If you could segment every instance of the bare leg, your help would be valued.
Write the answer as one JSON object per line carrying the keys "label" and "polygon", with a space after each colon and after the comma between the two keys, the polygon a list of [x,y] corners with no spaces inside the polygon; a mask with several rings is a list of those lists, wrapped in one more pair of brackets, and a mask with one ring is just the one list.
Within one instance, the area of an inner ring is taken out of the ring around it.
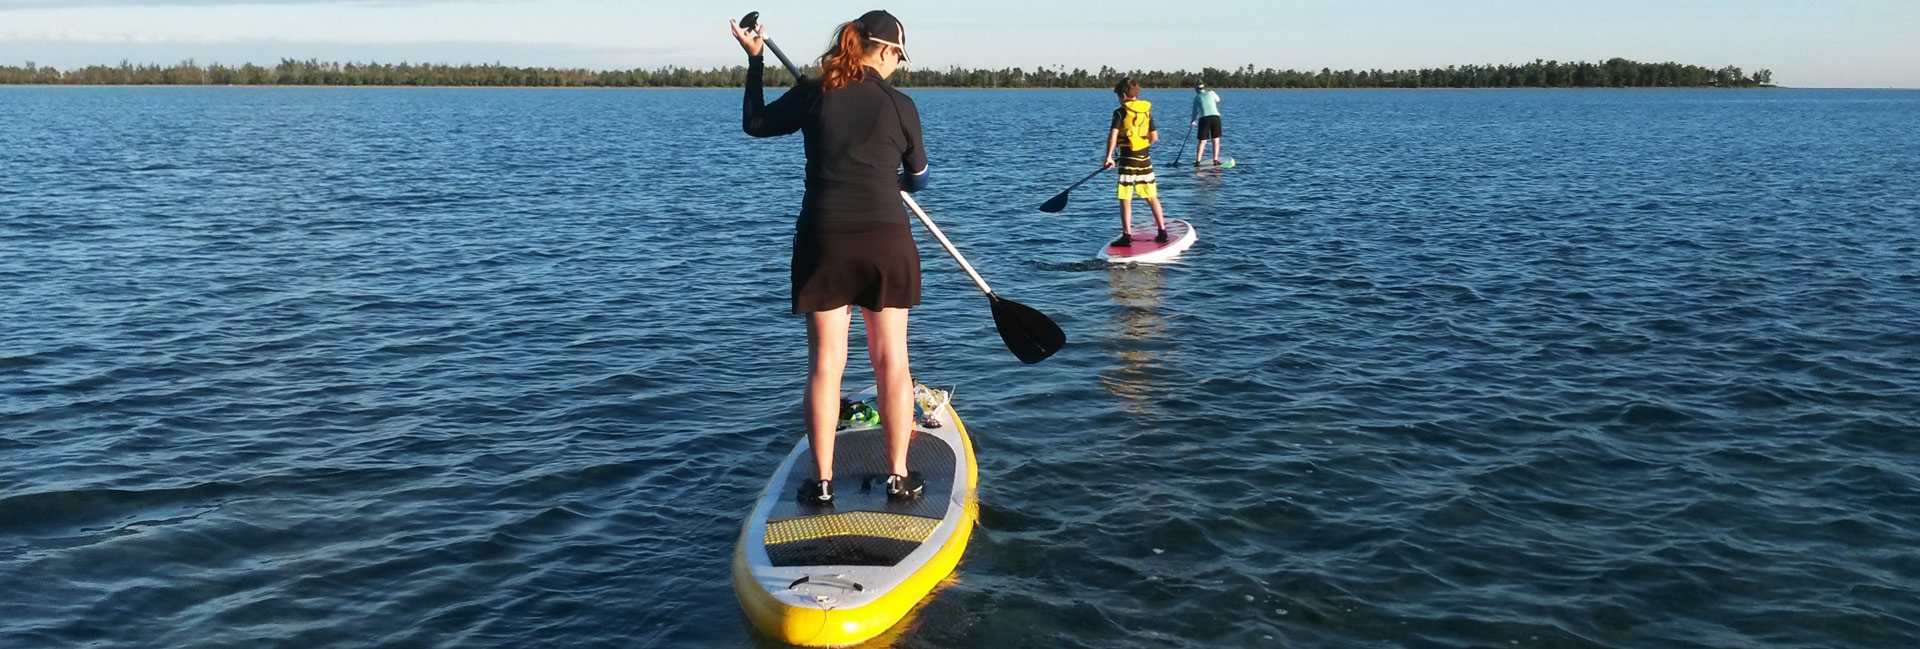
{"label": "bare leg", "polygon": [[891,308],[873,311],[862,308],[862,314],[866,329],[869,355],[876,377],[880,414],[891,466],[891,473],[904,476],[908,473],[907,458],[910,439],[915,426],[913,415],[913,389],[907,345],[908,308]]}
{"label": "bare leg", "polygon": [[818,470],[817,479],[832,480],[833,452],[841,395],[840,388],[847,358],[848,335],[851,319],[850,306],[806,314],[809,351],[809,375],[805,401],[811,445]]}
{"label": "bare leg", "polygon": [[1120,203],[1121,219],[1123,234],[1130,234],[1131,230],[1131,200],[1122,199]]}
{"label": "bare leg", "polygon": [[1165,218],[1160,200],[1156,196],[1148,199],[1147,200],[1152,212],[1157,229],[1163,231],[1166,229]]}
{"label": "bare leg", "polygon": [[1199,165],[1204,158],[1204,154],[1208,140],[1202,139],[1196,143],[1194,165]]}
{"label": "bare leg", "polygon": [[1213,152],[1213,162],[1219,163],[1221,159],[1220,150],[1220,138],[1212,138]]}

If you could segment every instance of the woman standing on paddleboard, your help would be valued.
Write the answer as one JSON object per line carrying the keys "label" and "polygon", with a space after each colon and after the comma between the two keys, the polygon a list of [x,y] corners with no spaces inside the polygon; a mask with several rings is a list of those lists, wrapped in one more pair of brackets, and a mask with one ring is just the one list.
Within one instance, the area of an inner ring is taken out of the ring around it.
{"label": "woman standing on paddleboard", "polygon": [[873,11],[837,27],[829,49],[821,58],[819,79],[805,79],[772,103],[765,103],[762,90],[764,27],[749,31],[733,25],[733,34],[749,56],[743,114],[743,130],[756,138],[803,132],[806,161],[805,191],[793,241],[791,276],[793,313],[806,315],[810,362],[805,404],[811,444],[819,474],[797,494],[802,501],[825,506],[833,501],[833,450],[846,360],[852,306],[859,306],[866,329],[869,355],[877,379],[878,403],[892,470],[886,484],[890,498],[915,498],[924,489],[922,477],[906,468],[907,448],[914,427],[913,384],[907,358],[908,309],[921,301],[919,257],[898,192],[923,189],[929,176],[915,103],[884,81],[906,60],[904,26],[886,11]]}

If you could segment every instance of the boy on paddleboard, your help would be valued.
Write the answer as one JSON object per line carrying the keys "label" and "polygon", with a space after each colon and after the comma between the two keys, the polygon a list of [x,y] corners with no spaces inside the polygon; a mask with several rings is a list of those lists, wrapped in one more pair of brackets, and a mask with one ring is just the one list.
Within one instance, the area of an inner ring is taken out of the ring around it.
{"label": "boy on paddleboard", "polygon": [[1119,167],[1117,192],[1120,203],[1122,234],[1113,245],[1125,247],[1132,245],[1131,229],[1132,200],[1136,195],[1148,201],[1158,230],[1157,242],[1168,242],[1165,217],[1157,193],[1157,184],[1148,148],[1160,138],[1151,116],[1151,103],[1138,99],[1139,84],[1128,76],[1120,80],[1114,89],[1122,106],[1114,111],[1105,148],[1105,168]]}

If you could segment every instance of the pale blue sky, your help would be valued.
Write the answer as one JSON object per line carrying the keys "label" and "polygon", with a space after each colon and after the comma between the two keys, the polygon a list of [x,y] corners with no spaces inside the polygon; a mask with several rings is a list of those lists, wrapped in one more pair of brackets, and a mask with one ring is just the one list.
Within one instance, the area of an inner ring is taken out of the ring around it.
{"label": "pale blue sky", "polygon": [[1539,0],[1156,1],[948,0],[936,2],[800,1],[515,0],[0,0],[0,61],[72,67],[92,63],[210,61],[272,63],[284,58],[368,61],[498,62],[517,65],[611,68],[731,65],[742,59],[725,30],[726,20],[758,8],[784,50],[797,59],[817,56],[833,25],[879,5],[906,22],[915,63],[924,67],[1072,67],[1170,70],[1244,66],[1308,69],[1437,67],[1453,64],[1624,58],[1774,70],[1776,81],[1793,86],[1920,87],[1920,0],[1627,0],[1610,2]]}

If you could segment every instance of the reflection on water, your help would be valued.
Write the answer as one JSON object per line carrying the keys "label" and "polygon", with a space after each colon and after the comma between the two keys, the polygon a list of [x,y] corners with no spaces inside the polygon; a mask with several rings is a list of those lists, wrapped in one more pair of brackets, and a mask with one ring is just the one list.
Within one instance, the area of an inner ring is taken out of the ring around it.
{"label": "reflection on water", "polygon": [[1167,280],[1159,265],[1142,265],[1117,265],[1109,267],[1109,296],[1120,307],[1111,318],[1113,332],[1106,350],[1121,359],[1121,366],[1102,374],[1101,382],[1108,391],[1125,402],[1124,410],[1131,414],[1144,414],[1150,411],[1156,396],[1164,393],[1165,383],[1158,378],[1169,339],[1167,321],[1160,311],[1162,294]]}

